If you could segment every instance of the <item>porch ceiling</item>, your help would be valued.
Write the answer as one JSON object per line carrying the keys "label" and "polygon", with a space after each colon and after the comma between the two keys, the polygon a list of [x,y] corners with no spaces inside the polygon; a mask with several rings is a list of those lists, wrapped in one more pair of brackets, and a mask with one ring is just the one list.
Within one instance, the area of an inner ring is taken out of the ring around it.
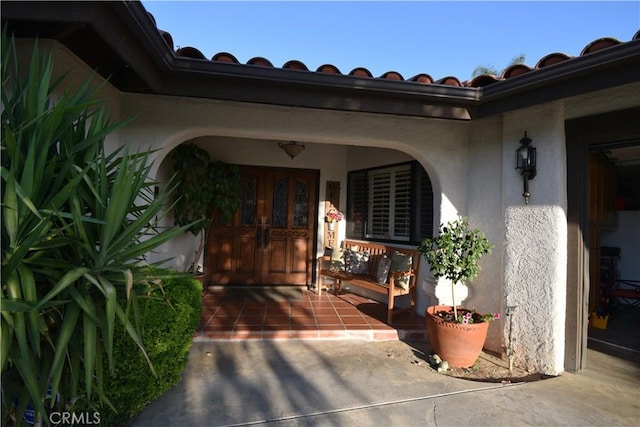
{"label": "porch ceiling", "polygon": [[54,39],[65,45],[90,67],[112,82],[115,87],[124,92],[207,98],[314,108],[464,120],[486,116],[579,94],[635,82],[640,74],[640,41],[637,33],[632,41],[622,43],[608,39],[600,39],[590,43],[578,58],[546,56],[533,68],[508,69],[509,74],[501,77],[486,76],[462,83],[453,76],[435,82],[425,73],[406,80],[393,71],[375,79],[364,69],[354,70],[347,76],[328,64],[313,72],[297,61],[290,61],[281,68],[273,67],[265,58],[255,58],[247,64],[238,64],[230,54],[217,54],[210,62],[196,48],[185,48],[174,51],[170,34],[156,28],[153,18],[138,1],[105,2],[29,2],[3,1],[2,6],[2,27],[17,37]]}

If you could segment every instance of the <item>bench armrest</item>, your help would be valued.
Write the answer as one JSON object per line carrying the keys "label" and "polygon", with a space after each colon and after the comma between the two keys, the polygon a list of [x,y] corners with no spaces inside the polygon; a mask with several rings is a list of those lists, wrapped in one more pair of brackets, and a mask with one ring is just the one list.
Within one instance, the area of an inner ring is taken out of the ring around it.
{"label": "bench armrest", "polygon": [[415,276],[415,272],[412,270],[408,270],[410,271],[404,272],[399,271],[391,272],[389,277],[397,278],[410,277]]}

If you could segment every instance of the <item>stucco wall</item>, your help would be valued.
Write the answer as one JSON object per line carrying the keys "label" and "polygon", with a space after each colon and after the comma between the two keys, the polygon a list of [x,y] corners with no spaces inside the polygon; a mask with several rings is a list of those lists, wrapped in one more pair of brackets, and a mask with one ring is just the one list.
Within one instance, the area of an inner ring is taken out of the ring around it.
{"label": "stucco wall", "polygon": [[[434,188],[436,227],[441,217],[452,219],[460,212],[464,212],[466,203],[466,183],[468,123],[394,116],[306,109],[252,104],[138,95],[124,95],[124,116],[137,116],[134,125],[126,128],[122,136],[132,146],[143,148],[159,148],[154,173],[159,172],[161,176],[160,164],[173,147],[190,139],[210,148],[214,158],[245,164],[259,164],[275,166],[321,169],[320,196],[321,208],[324,198],[326,180],[338,180],[342,182],[341,206],[346,206],[346,171],[391,160],[418,159],[429,174]],[[156,256],[164,258],[171,254],[177,256],[176,262],[184,263],[195,244],[186,237],[163,248]],[[277,146],[277,142],[293,140],[306,144],[307,149],[292,161]],[[417,312],[423,312],[431,301],[423,291],[418,297]],[[422,261],[418,284],[428,275],[428,266]],[[344,238],[344,230],[340,229],[340,238]],[[384,148],[388,150],[375,150],[371,147]],[[319,219],[324,215],[319,208]],[[320,243],[323,236],[317,236]]]}
{"label": "stucco wall", "polygon": [[[503,185],[505,241],[504,254],[505,307],[515,307],[512,320],[515,356],[517,362],[532,369],[555,375],[563,370],[567,251],[566,190],[566,162],[564,132],[564,112],[562,103],[553,103],[506,115],[504,120]],[[537,149],[538,174],[529,186],[531,197],[529,204],[525,204],[522,195],[522,179],[515,169],[515,150],[525,130]]]}
{"label": "stucco wall", "polygon": [[[124,144],[133,149],[158,148],[152,175],[163,175],[162,161],[176,145],[194,139],[211,150],[213,157],[238,163],[321,169],[320,200],[324,199],[324,183],[328,180],[346,181],[346,172],[353,166],[376,161],[381,152],[367,147],[396,150],[419,161],[431,177],[435,200],[434,229],[439,223],[455,219],[458,214],[467,215],[472,226],[483,229],[494,246],[493,253],[482,259],[480,276],[470,284],[469,296],[465,304],[483,311],[502,312],[503,321],[492,324],[487,345],[496,349],[509,344],[506,339],[512,331],[516,362],[537,371],[553,374],[563,371],[567,258],[565,120],[638,105],[640,83],[511,112],[500,116],[469,122],[297,108],[171,97],[121,94],[107,83],[101,90],[112,118],[136,117],[131,124],[109,137],[109,148]],[[538,176],[530,183],[531,201],[526,206],[522,197],[522,179],[515,170],[514,153],[525,130],[538,150]],[[57,72],[71,70],[70,81],[83,81],[91,72],[60,44],[53,43]],[[422,312],[436,298],[428,267],[423,260],[418,281],[423,287],[418,296],[418,311]],[[277,142],[294,140],[307,144],[307,149],[292,162],[277,146]],[[188,241],[175,241],[155,257],[188,253]],[[509,321],[505,317],[506,307],[517,307]],[[341,204],[346,204],[346,191],[342,191]],[[359,153],[369,153],[367,160]]]}
{"label": "stucco wall", "polygon": [[[505,351],[510,347],[514,350],[516,363],[535,371],[558,375],[563,369],[566,280],[566,166],[563,104],[558,102],[517,111],[507,114],[476,121],[469,146],[468,199],[468,214],[471,226],[481,228],[494,245],[493,252],[482,259],[480,275],[469,284],[469,298],[464,304],[485,312],[500,312],[503,321],[491,324],[486,346],[492,350]],[[528,205],[524,202],[522,177],[515,169],[515,152],[526,130],[537,150],[538,174],[529,184],[531,198]]]}
{"label": "stucco wall", "polygon": [[503,332],[504,313],[504,274],[503,259],[504,221],[502,179],[503,175],[503,127],[502,116],[480,120],[474,124],[474,129],[469,146],[469,166],[467,176],[468,215],[470,228],[477,228],[483,231],[493,246],[491,253],[480,259],[480,274],[468,284],[468,297],[464,305],[484,313],[500,313],[503,320],[491,323],[486,343],[487,348],[500,352],[504,344]]}

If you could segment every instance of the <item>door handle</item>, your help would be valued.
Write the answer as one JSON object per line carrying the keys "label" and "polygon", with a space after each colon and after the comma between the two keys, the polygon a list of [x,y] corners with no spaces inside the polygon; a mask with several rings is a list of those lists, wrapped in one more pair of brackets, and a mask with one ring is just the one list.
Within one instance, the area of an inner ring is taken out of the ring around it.
{"label": "door handle", "polygon": [[268,227],[265,228],[264,237],[264,245],[265,249],[268,248],[269,244],[269,236],[270,228]]}
{"label": "door handle", "polygon": [[260,226],[257,227],[256,238],[256,244],[258,249],[260,249],[262,244],[262,227]]}

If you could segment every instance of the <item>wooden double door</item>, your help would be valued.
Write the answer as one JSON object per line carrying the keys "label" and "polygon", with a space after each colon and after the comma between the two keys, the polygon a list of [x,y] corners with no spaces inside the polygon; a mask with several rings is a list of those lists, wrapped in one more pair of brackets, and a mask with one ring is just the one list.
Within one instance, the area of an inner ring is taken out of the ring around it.
{"label": "wooden double door", "polygon": [[206,267],[209,283],[216,284],[261,285],[310,285],[312,280],[316,218],[316,210],[318,202],[318,171],[312,170],[242,166],[241,205],[230,222],[224,223],[215,217],[209,230],[206,257]]}

